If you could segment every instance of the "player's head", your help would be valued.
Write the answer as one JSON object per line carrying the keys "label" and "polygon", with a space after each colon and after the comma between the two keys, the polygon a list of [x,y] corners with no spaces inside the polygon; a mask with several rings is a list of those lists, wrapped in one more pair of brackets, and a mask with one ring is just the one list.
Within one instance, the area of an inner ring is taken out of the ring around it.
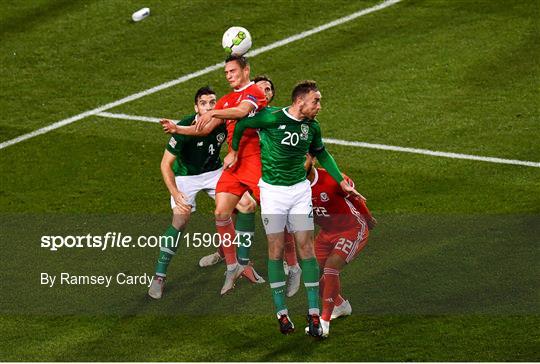
{"label": "player's head", "polygon": [[213,89],[209,86],[205,86],[198,89],[195,95],[194,100],[194,109],[197,114],[202,115],[209,111],[213,109],[216,103],[216,94]]}
{"label": "player's head", "polygon": [[243,56],[238,56],[230,55],[225,61],[225,76],[230,85],[233,89],[237,89],[242,87],[250,82],[250,67],[247,58]]}
{"label": "player's head", "polygon": [[264,93],[268,103],[270,103],[273,99],[275,94],[275,90],[274,85],[272,81],[268,76],[264,75],[257,75],[253,80],[253,81],[261,90]]}
{"label": "player's head", "polygon": [[310,80],[306,80],[299,83],[294,87],[292,94],[292,102],[294,106],[298,109],[302,117],[312,119],[316,117],[321,108],[321,94],[319,90],[315,81]]}

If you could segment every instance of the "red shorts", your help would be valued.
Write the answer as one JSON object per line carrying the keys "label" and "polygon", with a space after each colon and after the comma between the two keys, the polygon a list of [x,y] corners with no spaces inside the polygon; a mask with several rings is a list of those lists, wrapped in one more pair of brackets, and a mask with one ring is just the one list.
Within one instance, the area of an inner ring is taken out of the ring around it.
{"label": "red shorts", "polygon": [[365,246],[367,243],[369,233],[366,225],[365,228],[356,228],[338,232],[329,232],[321,230],[315,240],[315,254],[320,267],[324,267],[326,260],[330,254],[337,254],[343,258],[348,263],[354,259]]}
{"label": "red shorts", "polygon": [[260,193],[258,183],[262,175],[262,167],[260,157],[260,155],[253,155],[238,161],[234,167],[224,170],[216,186],[216,193],[224,192],[231,193],[238,196],[242,196],[246,191],[250,191],[258,203],[260,200]]}

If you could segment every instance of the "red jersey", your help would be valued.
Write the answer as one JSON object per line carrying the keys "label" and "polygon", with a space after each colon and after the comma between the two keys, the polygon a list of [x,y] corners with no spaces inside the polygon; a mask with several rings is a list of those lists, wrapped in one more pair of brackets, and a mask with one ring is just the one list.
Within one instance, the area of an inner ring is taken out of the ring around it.
{"label": "red jersey", "polygon": [[[355,196],[346,196],[341,187],[330,175],[327,171],[321,168],[315,168],[315,178],[311,184],[314,219],[315,224],[319,225],[323,231],[330,232],[336,232],[360,227],[366,223],[359,219],[365,219],[372,216],[363,200]],[[344,177],[354,185],[348,176]]]}
{"label": "red jersey", "polygon": [[[236,89],[220,98],[216,104],[215,109],[225,109],[238,106],[242,102],[248,102],[257,108],[247,116],[252,116],[257,112],[263,109],[267,105],[267,101],[263,92],[252,82],[240,89]],[[259,138],[256,129],[248,128],[244,133],[240,143],[238,158],[240,160],[244,157],[254,155],[260,155],[260,149]],[[227,120],[225,121],[228,134],[227,137],[227,142],[230,150],[232,143],[232,138],[237,120]]]}

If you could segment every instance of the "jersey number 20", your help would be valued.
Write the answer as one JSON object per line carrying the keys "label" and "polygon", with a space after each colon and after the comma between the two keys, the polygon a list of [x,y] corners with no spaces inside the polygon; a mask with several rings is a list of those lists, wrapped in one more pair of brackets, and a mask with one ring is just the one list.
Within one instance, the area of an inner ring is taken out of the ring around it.
{"label": "jersey number 20", "polygon": [[298,133],[293,133],[286,131],[285,132],[285,137],[282,139],[281,144],[292,146],[296,146],[299,142],[299,137]]}

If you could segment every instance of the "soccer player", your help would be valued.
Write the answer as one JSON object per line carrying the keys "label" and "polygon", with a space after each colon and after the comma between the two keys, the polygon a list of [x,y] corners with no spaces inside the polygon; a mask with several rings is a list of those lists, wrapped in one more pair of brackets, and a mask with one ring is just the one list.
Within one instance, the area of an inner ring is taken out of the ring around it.
{"label": "soccer player", "polygon": [[[173,135],[168,142],[161,161],[161,171],[164,182],[171,195],[171,205],[173,212],[172,222],[164,234],[167,243],[160,247],[160,252],[157,263],[155,276],[148,292],[149,296],[155,299],[160,299],[163,293],[168,265],[177,251],[182,231],[186,226],[189,220],[191,212],[196,210],[195,198],[199,191],[205,191],[210,197],[215,198],[215,187],[222,172],[222,162],[220,158],[220,149],[226,138],[226,130],[224,126],[220,126],[204,137],[188,137],[181,135]],[[194,100],[195,113],[182,119],[178,125],[191,125],[200,117],[214,108],[216,103],[216,93],[209,87],[202,87],[196,92]]]}
{"label": "soccer player", "polygon": [[[292,297],[298,290],[300,286],[301,276],[301,269],[298,263],[295,247],[294,239],[291,233],[286,232],[285,235],[286,242],[284,256],[287,266],[287,285],[286,283],[288,297]],[[272,80],[267,75],[258,75],[253,80],[256,86],[258,86],[264,94],[268,104],[274,99],[275,93],[275,87]],[[222,260],[224,256],[221,249],[200,259],[199,265],[202,267],[210,266],[216,264]],[[241,250],[244,247],[239,247],[238,258],[239,261],[242,265]],[[275,111],[280,108],[274,108]],[[241,198],[244,199],[245,195]],[[268,109],[271,106],[267,106]]]}
{"label": "soccer player", "polygon": [[[307,177],[311,184],[314,220],[320,229],[315,241],[315,252],[319,267],[324,271],[320,281],[320,290],[322,303],[321,325],[324,337],[329,336],[330,320],[342,316],[350,315],[352,311],[350,303],[341,296],[340,281],[340,273],[346,265],[352,261],[367,244],[369,232],[378,222],[373,218],[362,197],[345,194],[341,188],[325,169],[314,168],[315,159],[308,155],[306,159]],[[348,177],[344,176],[350,184],[355,185]]]}
{"label": "soccer player", "polygon": [[[267,75],[258,75],[252,80],[255,84],[264,94],[268,104],[272,101],[275,95],[275,88],[272,80]],[[206,267],[214,265],[223,260],[224,256],[223,249],[220,247],[217,251],[201,258],[199,262],[199,266]],[[243,251],[247,248],[243,246],[238,247],[237,256],[239,263],[245,265],[247,260],[249,263],[249,255]],[[245,193],[242,197],[240,203],[248,197],[249,197],[249,193]],[[295,263],[292,258],[290,261],[291,265]],[[290,286],[294,287],[295,283],[292,283],[286,287]],[[294,254],[294,258],[296,258],[296,254]],[[299,286],[299,283],[295,285]],[[244,276],[245,272],[242,273]],[[298,264],[296,264],[297,268]],[[261,278],[258,282],[260,282]],[[293,246],[294,248],[294,241]]]}
{"label": "soccer player", "polygon": [[267,101],[267,106],[271,103],[275,96],[275,88],[273,82],[268,76],[264,75],[257,75],[253,80],[253,81],[258,88],[263,92]]}
{"label": "soccer player", "polygon": [[[294,236],[285,229],[284,265],[287,277],[286,286],[286,293],[287,297],[291,297],[299,290],[301,282],[301,275],[302,271],[298,263],[295,246]],[[275,88],[271,79],[265,75],[259,75],[254,78],[253,82],[263,91],[268,102],[269,105],[275,95]],[[277,110],[280,108],[267,106],[268,109],[273,110]]]}
{"label": "soccer player", "polygon": [[307,317],[308,323],[306,333],[319,337],[323,334],[320,326],[319,289],[319,268],[314,256],[313,235],[314,226],[313,221],[310,184],[307,180],[304,165],[307,152],[318,157],[320,162],[346,193],[360,194],[344,180],[332,156],[326,150],[322,141],[319,123],[314,119],[321,108],[321,94],[314,81],[303,81],[294,88],[292,95],[292,106],[278,110],[264,110],[251,118],[245,118],[236,124],[229,153],[224,160],[224,169],[234,168],[242,149],[242,136],[247,128],[259,128],[262,166],[262,177],[259,182],[263,223],[267,234],[269,259],[268,264],[269,279],[281,333],[288,334],[294,330],[294,326],[288,315],[288,311],[285,301],[285,273],[283,269],[284,231],[285,227],[294,234],[301,262],[309,309]]}
{"label": "soccer player", "polygon": [[[236,231],[231,218],[235,207],[246,192],[250,192],[259,200],[259,189],[257,185],[261,175],[261,165],[259,139],[256,131],[251,129],[242,142],[242,151],[238,156],[238,163],[236,168],[227,170],[223,172],[216,187],[216,207],[215,211],[216,227],[220,236],[227,266],[225,281],[221,290],[221,295],[225,294],[234,288],[234,283],[248,266],[238,264],[235,245],[230,242],[236,237]],[[177,133],[189,135],[205,135],[224,123],[229,133],[227,144],[231,145],[232,133],[237,120],[245,117],[254,115],[266,106],[267,101],[263,93],[250,79],[250,68],[247,58],[240,56],[229,56],[225,62],[225,76],[233,91],[219,99],[215,108],[199,118],[194,126],[186,127],[179,127],[171,123],[162,123],[166,132]],[[254,213],[250,214],[238,214],[237,223],[238,236],[242,239],[252,240],[255,228]]]}

